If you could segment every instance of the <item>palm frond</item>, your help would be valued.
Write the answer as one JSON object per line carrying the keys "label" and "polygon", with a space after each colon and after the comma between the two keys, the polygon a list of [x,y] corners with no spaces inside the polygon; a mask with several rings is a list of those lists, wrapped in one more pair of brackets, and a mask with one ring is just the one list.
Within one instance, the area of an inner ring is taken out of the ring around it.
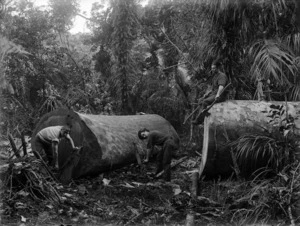
{"label": "palm frond", "polygon": [[256,173],[262,172],[262,170],[266,170],[270,169],[274,172],[278,172],[289,160],[290,149],[286,148],[286,142],[284,139],[280,139],[280,136],[276,136],[279,134],[264,134],[255,133],[251,134],[245,134],[238,138],[236,141],[232,142],[232,145],[236,151],[238,163],[246,170],[254,172],[259,169]]}
{"label": "palm frond", "polygon": [[300,33],[294,33],[296,34],[291,34],[287,35],[284,39],[284,41],[287,45],[288,46],[295,52],[295,54],[299,55],[300,53]]}
{"label": "palm frond", "polygon": [[300,99],[300,86],[298,85],[296,86],[292,86],[290,94],[290,100],[295,101],[299,101]]}
{"label": "palm frond", "polygon": [[272,79],[281,85],[291,85],[291,84],[288,74],[295,78],[297,69],[295,66],[294,61],[295,58],[293,54],[277,42],[274,40],[266,40],[264,41],[259,41],[253,44],[249,49],[249,54],[254,60],[250,72],[253,78],[259,77],[263,79],[267,79],[271,78]]}

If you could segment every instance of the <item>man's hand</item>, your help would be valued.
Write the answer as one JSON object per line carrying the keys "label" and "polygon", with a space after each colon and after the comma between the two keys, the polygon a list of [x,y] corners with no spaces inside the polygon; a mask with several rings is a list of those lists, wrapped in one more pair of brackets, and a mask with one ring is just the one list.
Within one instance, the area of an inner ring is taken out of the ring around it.
{"label": "man's hand", "polygon": [[218,96],[217,96],[215,97],[215,101],[217,101],[221,98]]}
{"label": "man's hand", "polygon": [[204,96],[198,100],[198,105],[200,105],[204,102],[202,101],[207,97]]}
{"label": "man's hand", "polygon": [[152,148],[148,149],[150,148],[147,148],[146,153],[146,155],[143,161],[144,163],[148,163],[149,161],[149,159],[152,154]]}
{"label": "man's hand", "polygon": [[73,153],[77,153],[78,155],[79,151],[80,153],[81,147],[74,147],[73,149]]}
{"label": "man's hand", "polygon": [[68,134],[70,133],[65,133],[64,136],[67,140],[71,140],[72,139],[70,135]]}

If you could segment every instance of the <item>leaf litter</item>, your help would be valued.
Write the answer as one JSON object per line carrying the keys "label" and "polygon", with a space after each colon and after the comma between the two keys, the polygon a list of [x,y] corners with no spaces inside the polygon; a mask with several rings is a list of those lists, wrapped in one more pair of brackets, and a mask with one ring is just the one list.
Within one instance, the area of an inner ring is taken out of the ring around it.
{"label": "leaf litter", "polygon": [[195,155],[187,157],[187,161],[180,161],[172,170],[172,182],[166,182],[154,176],[156,166],[153,161],[145,165],[132,164],[116,170],[103,173],[96,177],[90,177],[73,180],[68,185],[63,185],[53,178],[40,162],[33,157],[23,157],[18,159],[10,160],[6,171],[1,173],[1,187],[0,194],[3,198],[0,203],[1,225],[105,225],[186,225],[187,219],[191,217],[190,213],[194,213],[195,225],[232,225],[233,220],[240,221],[255,208],[265,195],[259,196],[249,192],[252,188],[249,183],[232,180],[207,181],[203,179],[199,181],[200,192],[196,198],[191,196],[191,173],[195,172],[199,163],[199,157]]}
{"label": "leaf litter", "polygon": [[9,162],[9,166],[6,172],[1,177],[3,186],[1,186],[1,194],[3,198],[1,208],[2,223],[6,225],[18,223],[19,224],[23,223],[27,225],[34,224],[69,225],[79,224],[84,225],[110,224],[117,225],[184,225],[187,210],[192,207],[192,199],[189,193],[190,179],[189,175],[185,172],[190,166],[197,163],[192,163],[190,158],[188,166],[183,162],[177,165],[172,171],[172,182],[166,182],[159,178],[154,178],[153,173],[155,170],[155,163],[149,163],[145,165],[132,164],[116,170],[104,173],[96,177],[85,178],[74,180],[69,185],[63,185],[54,179],[50,175],[40,162],[33,157],[23,157]]}

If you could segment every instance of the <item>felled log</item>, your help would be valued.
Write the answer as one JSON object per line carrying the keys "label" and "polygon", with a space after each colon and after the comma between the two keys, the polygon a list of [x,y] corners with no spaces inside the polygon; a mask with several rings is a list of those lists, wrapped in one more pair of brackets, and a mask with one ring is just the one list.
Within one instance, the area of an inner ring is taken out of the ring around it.
{"label": "felled log", "polygon": [[[102,172],[129,164],[136,161],[136,145],[140,150],[145,146],[145,142],[139,140],[137,134],[139,129],[146,128],[150,130],[158,130],[173,137],[179,144],[179,137],[175,130],[169,122],[159,115],[152,114],[138,115],[118,116],[96,115],[83,114],[66,109],[59,109],[43,116],[38,123],[32,135],[32,149],[35,150],[35,137],[38,132],[45,127],[59,125],[71,125],[71,130],[70,135],[74,141],[75,145],[82,148],[80,155],[80,159],[78,163],[74,168],[72,174],[73,178],[90,175],[96,175]],[[65,162],[73,151],[71,145],[63,138],[59,145],[58,155],[59,167],[63,166]]]}
{"label": "felled log", "polygon": [[[242,135],[247,133],[270,131],[274,129],[274,125],[280,121],[284,121],[285,118],[290,116],[294,118],[296,127],[295,131],[300,136],[300,120],[298,117],[300,110],[300,102],[286,102],[280,102],[270,101],[272,102],[240,100],[238,101],[233,100],[214,105],[209,111],[210,115],[205,118],[204,125],[204,129],[202,153],[202,158],[199,170],[200,176],[205,175],[208,177],[215,177],[222,176],[227,177],[232,175],[234,167],[231,156],[229,142],[236,140]],[[271,106],[276,106],[280,108],[283,113],[280,119],[274,121],[271,116],[274,110]],[[247,175],[251,174],[250,169],[244,166],[240,166],[240,168],[242,175]],[[263,166],[264,162],[260,164]]]}

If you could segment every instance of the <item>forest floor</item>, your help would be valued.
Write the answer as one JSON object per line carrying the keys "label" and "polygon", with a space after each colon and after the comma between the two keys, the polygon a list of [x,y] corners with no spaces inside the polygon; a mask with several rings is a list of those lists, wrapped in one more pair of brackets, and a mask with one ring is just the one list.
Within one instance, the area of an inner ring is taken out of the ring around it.
{"label": "forest floor", "polygon": [[[240,182],[234,180],[218,181],[200,181],[199,186],[200,193],[196,199],[191,197],[191,173],[197,168],[200,161],[199,154],[194,150],[186,150],[177,159],[187,156],[186,160],[172,168],[172,182],[166,182],[159,178],[152,177],[156,167],[155,161],[142,165],[134,164],[112,171],[101,174],[97,177],[75,180],[66,186],[56,182],[43,185],[42,181],[38,185],[14,186],[2,182],[1,191],[1,201],[0,205],[1,225],[16,225],[20,226],[33,225],[47,225],[56,226],[79,225],[176,225],[186,225],[187,219],[194,219],[195,225],[246,225],[241,223],[241,218],[235,223],[233,215],[241,206],[235,201],[244,196],[241,191],[232,191]],[[51,186],[55,189],[55,193],[59,198],[59,202],[48,198],[43,199],[36,195],[32,195],[36,187]],[[25,164],[32,164],[28,162],[22,164],[22,169],[33,167]],[[23,171],[14,171],[15,175],[22,174]]]}
{"label": "forest floor", "polygon": [[[43,201],[34,199],[25,193],[19,192],[12,202],[2,203],[1,210],[2,220],[1,225],[185,225],[186,217],[189,212],[195,208],[199,209],[195,216],[196,225],[214,225],[218,224],[217,216],[221,216],[222,209],[221,206],[205,198],[195,200],[191,198],[190,193],[191,180],[186,168],[187,163],[177,166],[172,173],[173,178],[171,182],[166,182],[160,179],[152,177],[151,172],[155,172],[155,167],[153,163],[149,163],[142,172],[139,166],[134,164],[111,172],[102,174],[98,177],[94,178],[87,178],[74,181],[67,186],[55,185],[63,201],[60,203],[54,203],[48,200]],[[205,193],[211,193],[210,186],[213,186],[211,182],[206,182],[202,185]]]}

